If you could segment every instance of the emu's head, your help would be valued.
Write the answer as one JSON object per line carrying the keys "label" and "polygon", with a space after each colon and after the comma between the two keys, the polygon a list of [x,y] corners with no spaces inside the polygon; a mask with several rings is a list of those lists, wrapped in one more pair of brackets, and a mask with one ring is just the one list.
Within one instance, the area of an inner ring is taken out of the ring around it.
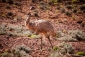
{"label": "emu's head", "polygon": [[30,21],[30,19],[31,13],[27,13],[29,14],[26,16],[26,23],[29,23]]}

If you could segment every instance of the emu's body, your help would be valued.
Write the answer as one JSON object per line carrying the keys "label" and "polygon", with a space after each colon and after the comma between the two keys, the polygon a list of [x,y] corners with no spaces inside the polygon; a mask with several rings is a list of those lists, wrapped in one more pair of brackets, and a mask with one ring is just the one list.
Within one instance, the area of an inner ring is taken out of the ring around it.
{"label": "emu's body", "polygon": [[[34,31],[39,34],[42,33],[46,36],[44,37],[47,37],[48,38],[50,43],[53,49],[53,46],[52,46],[49,36],[50,38],[50,35],[54,37],[56,34],[54,30],[54,28],[49,21],[43,20],[37,20],[33,22],[30,22],[30,18],[28,17],[26,21],[26,25],[28,28],[29,29]],[[42,48],[42,37],[41,39],[41,50]]]}

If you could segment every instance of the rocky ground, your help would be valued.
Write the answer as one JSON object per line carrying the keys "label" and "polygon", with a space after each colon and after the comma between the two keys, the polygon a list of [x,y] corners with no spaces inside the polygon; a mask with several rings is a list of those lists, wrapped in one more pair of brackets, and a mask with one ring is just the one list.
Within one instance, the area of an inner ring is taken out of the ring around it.
{"label": "rocky ground", "polygon": [[[51,48],[51,47],[47,38],[43,38],[43,51],[40,50],[40,46],[41,44],[40,39],[38,35],[34,34],[29,30],[27,29],[25,25],[25,21],[26,15],[30,12],[32,16],[31,19],[33,21],[40,19],[42,19],[50,21],[51,23],[54,27],[56,32],[57,32],[57,36],[55,38],[57,39],[53,39],[51,36],[51,40],[54,47],[58,45],[56,44],[63,42],[61,41],[65,41],[70,44],[74,47],[74,53],[78,52],[82,51],[80,52],[85,52],[85,35],[84,37],[85,33],[85,15],[84,10],[79,9],[81,4],[81,3],[77,5],[76,6],[78,12],[76,13],[71,12],[72,13],[66,13],[68,10],[70,11],[72,10],[67,9],[69,7],[65,5],[64,6],[65,2],[64,4],[60,3],[56,5],[57,4],[53,5],[47,5],[49,4],[42,2],[37,1],[39,0],[35,0],[38,2],[32,3],[31,0],[15,1],[14,4],[7,3],[3,2],[0,0],[0,55],[3,52],[7,51],[19,45],[25,45],[25,46],[30,48],[31,50],[31,52],[29,52],[30,57],[32,56],[33,57],[46,57],[51,56],[49,55],[53,52]],[[64,13],[63,8],[65,8],[66,12]],[[68,38],[72,38],[71,40],[67,40],[66,39]],[[66,38],[63,40],[61,40],[61,38]],[[72,33],[72,34],[68,32],[71,31]],[[74,40],[72,40],[72,39],[76,39],[76,41]],[[67,42],[67,41],[71,41],[72,42]],[[22,54],[21,52],[20,54]],[[68,35],[70,36],[67,36]]]}

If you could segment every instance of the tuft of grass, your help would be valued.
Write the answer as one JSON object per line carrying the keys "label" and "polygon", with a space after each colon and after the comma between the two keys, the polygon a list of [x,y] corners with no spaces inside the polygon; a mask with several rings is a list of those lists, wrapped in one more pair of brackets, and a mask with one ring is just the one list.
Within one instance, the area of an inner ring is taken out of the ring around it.
{"label": "tuft of grass", "polygon": [[30,37],[31,38],[40,38],[40,36],[32,34]]}
{"label": "tuft of grass", "polygon": [[4,14],[0,15],[3,17],[6,17],[6,15]]}
{"label": "tuft of grass", "polygon": [[78,52],[75,54],[85,56],[85,52]]}
{"label": "tuft of grass", "polygon": [[78,1],[76,0],[72,0],[72,3],[76,3]]}
{"label": "tuft of grass", "polygon": [[53,50],[58,50],[59,49],[56,45],[55,47],[54,45]]}

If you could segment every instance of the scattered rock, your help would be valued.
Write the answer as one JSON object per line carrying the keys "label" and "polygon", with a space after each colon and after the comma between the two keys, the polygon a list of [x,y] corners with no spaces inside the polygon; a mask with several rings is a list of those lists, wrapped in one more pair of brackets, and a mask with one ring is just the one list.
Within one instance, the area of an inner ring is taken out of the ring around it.
{"label": "scattered rock", "polygon": [[35,8],[35,6],[31,6],[30,9],[30,10],[34,10]]}

